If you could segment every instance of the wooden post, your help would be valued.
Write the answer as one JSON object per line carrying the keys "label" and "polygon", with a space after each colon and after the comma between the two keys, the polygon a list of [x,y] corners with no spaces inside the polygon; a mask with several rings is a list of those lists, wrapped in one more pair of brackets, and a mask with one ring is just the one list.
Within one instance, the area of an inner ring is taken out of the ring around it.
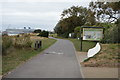
{"label": "wooden post", "polygon": [[80,35],[80,51],[82,51],[82,28],[81,26]]}
{"label": "wooden post", "polygon": [[38,41],[36,41],[35,44],[35,48],[37,51],[38,47]]}
{"label": "wooden post", "polygon": [[38,41],[38,48],[41,48],[41,41]]}
{"label": "wooden post", "polygon": [[82,51],[82,36],[81,38],[80,47],[80,51]]}
{"label": "wooden post", "polygon": [[37,43],[35,41],[35,51],[37,48]]}
{"label": "wooden post", "polygon": [[42,41],[39,41],[39,45],[41,49],[42,46]]}
{"label": "wooden post", "polygon": [[35,50],[36,50],[42,47],[42,41],[36,41],[35,44]]}
{"label": "wooden post", "polygon": [[37,49],[39,49],[39,41],[37,41]]}

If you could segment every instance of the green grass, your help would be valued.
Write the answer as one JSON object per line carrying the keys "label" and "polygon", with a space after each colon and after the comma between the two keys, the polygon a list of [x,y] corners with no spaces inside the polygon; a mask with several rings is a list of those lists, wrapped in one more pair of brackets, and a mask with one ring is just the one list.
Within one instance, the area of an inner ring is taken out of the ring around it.
{"label": "green grass", "polygon": [[55,34],[51,34],[48,36],[53,37],[57,37],[57,34],[53,33]]}
{"label": "green grass", "polygon": [[[96,42],[88,41],[83,41],[82,44],[82,48],[83,46],[82,50],[83,52],[87,52],[90,48],[93,48],[96,44]],[[80,40],[76,39],[67,39],[71,41],[72,41],[77,51],[80,51]]]}
{"label": "green grass", "polygon": [[2,57],[2,74],[5,74],[13,69],[14,69],[22,63],[34,56],[38,54],[42,51],[44,50],[56,42],[57,41],[53,39],[49,39],[45,38],[46,39],[42,39],[42,48],[38,50],[30,49],[32,48],[20,49],[16,49],[12,48],[9,50],[9,54],[5,56]]}
{"label": "green grass", "polygon": [[[82,52],[86,52],[91,48],[93,48],[96,44],[96,42],[90,41],[83,41],[82,44]],[[80,46],[81,48],[80,41],[81,40],[69,38],[65,38],[57,36],[57,37],[54,38],[65,39],[69,40],[74,44],[76,51],[80,51]]]}

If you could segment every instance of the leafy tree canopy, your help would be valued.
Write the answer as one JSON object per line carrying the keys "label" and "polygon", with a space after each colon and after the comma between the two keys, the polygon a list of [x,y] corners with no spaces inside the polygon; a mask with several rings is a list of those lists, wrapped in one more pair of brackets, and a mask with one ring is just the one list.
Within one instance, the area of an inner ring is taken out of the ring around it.
{"label": "leafy tree canopy", "polygon": [[[55,29],[54,29],[57,34],[58,32],[58,35],[60,35],[64,34],[62,35],[67,34],[73,32],[74,32],[74,28],[77,26],[81,26],[85,24],[88,18],[87,19],[88,15],[88,11],[87,8],[85,8],[81,6],[80,7],[78,6],[73,6],[63,11],[61,15],[61,20],[59,21],[55,27]],[[94,19],[90,20],[94,22]]]}

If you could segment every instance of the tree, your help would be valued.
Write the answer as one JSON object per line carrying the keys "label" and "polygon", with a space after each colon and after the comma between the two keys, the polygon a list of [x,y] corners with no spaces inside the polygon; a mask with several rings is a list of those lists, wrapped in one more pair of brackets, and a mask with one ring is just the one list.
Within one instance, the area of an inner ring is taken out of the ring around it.
{"label": "tree", "polygon": [[91,9],[88,9],[87,19],[86,24],[90,26],[97,24],[96,23],[95,16],[95,12],[91,11]]}
{"label": "tree", "polygon": [[61,15],[61,19],[66,18],[68,18],[72,16],[78,16],[76,17],[81,16],[86,16],[87,14],[87,8],[83,8],[82,6],[78,7],[80,6],[73,6],[63,11]]}
{"label": "tree", "polygon": [[120,9],[119,4],[120,6],[120,1],[118,2],[90,2],[89,7],[90,10],[94,12],[96,17],[97,21],[102,22],[113,22],[117,21],[118,17],[119,19],[118,15],[120,11]]}
{"label": "tree", "polygon": [[105,28],[104,39],[103,38],[102,42],[107,43],[120,43],[120,37],[118,36],[120,28],[119,25],[120,18],[119,15],[120,9],[119,4],[120,6],[120,1],[118,2],[90,2],[89,7],[90,10],[95,13],[95,16],[98,22],[96,25],[96,26],[100,26]]}
{"label": "tree", "polygon": [[85,24],[86,23],[88,12],[87,14],[87,9],[82,7],[83,6],[77,7],[79,6],[73,6],[63,11],[61,15],[61,19],[57,24],[54,29],[57,34],[65,37],[68,37],[68,34],[74,32],[74,28],[77,26],[81,26]]}

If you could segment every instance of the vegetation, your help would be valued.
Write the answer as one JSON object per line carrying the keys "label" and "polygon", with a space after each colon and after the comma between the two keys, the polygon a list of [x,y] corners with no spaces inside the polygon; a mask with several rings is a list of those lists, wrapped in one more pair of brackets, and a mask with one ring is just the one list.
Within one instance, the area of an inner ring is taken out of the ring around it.
{"label": "vegetation", "polygon": [[57,37],[57,34],[53,33],[48,36],[52,37]]}
{"label": "vegetation", "polygon": [[83,6],[77,7],[79,6],[72,6],[71,8],[64,10],[62,14],[61,15],[61,19],[57,24],[54,30],[55,30],[55,31],[59,36],[66,37],[67,38],[69,34],[70,33],[74,32],[74,28],[77,26],[81,26],[85,24],[87,17],[86,18],[87,14],[87,9],[82,7]]}
{"label": "vegetation", "polygon": [[[104,29],[104,37],[101,42],[104,43],[120,43],[120,39],[119,34],[120,28],[118,23],[115,24],[111,23],[101,23],[103,24],[98,24],[95,26],[99,26],[104,27],[102,26],[106,27]],[[120,22],[120,21],[119,20],[119,22]]]}
{"label": "vegetation", "polygon": [[16,36],[12,37],[12,36],[3,35],[2,38],[2,53],[3,55],[7,55],[9,52],[8,53],[9,48],[13,47],[16,48],[20,48],[18,49],[23,48],[31,48],[32,42],[30,39],[30,36],[29,35],[25,35],[19,36],[20,35]]}
{"label": "vegetation", "polygon": [[7,54],[7,50],[11,47],[13,42],[11,38],[9,36],[5,35],[2,37],[2,46],[1,44],[2,48],[2,52],[4,56],[5,55]]}
{"label": "vegetation", "polygon": [[[86,52],[91,48],[93,48],[96,44],[96,42],[88,41],[83,41],[83,50],[81,51]],[[80,40],[76,39],[70,39],[68,40],[72,41],[77,51],[80,51]]]}
{"label": "vegetation", "polygon": [[119,57],[120,52],[119,54],[120,51],[119,46],[120,48],[120,44],[102,44],[102,50],[97,54],[93,57],[91,58],[89,58],[82,63],[81,62],[82,65],[88,67],[86,66],[93,67],[120,67],[120,55]]}
{"label": "vegetation", "polygon": [[[83,60],[85,61],[81,63],[82,66],[89,67],[120,67],[120,52],[119,54],[120,51],[119,46],[120,48],[120,44],[101,44],[102,48],[100,52],[94,56],[85,60]],[[96,44],[96,42],[84,41],[83,42],[83,50],[81,51],[86,52],[91,48],[93,48]],[[68,40],[72,41],[77,51],[80,51],[80,41],[76,39],[70,39]]]}
{"label": "vegetation", "polygon": [[[35,33],[39,33],[38,37],[39,36],[44,37],[48,37],[49,36],[49,32],[44,30],[43,31],[40,29],[38,29],[33,32]],[[51,33],[52,33],[52,32],[51,31]]]}
{"label": "vegetation", "polygon": [[35,33],[41,33],[41,29],[38,29],[33,32]]}
{"label": "vegetation", "polygon": [[49,36],[49,32],[44,30],[41,32],[40,32],[38,36],[44,37],[48,37]]}
{"label": "vegetation", "polygon": [[105,22],[109,23],[117,21],[119,18],[117,15],[118,15],[120,8],[118,5],[120,5],[120,1],[118,2],[90,2],[89,7],[89,9],[93,11],[95,13],[97,21],[101,22]]}
{"label": "vegetation", "polygon": [[[32,41],[31,39],[32,43],[31,47],[27,46],[29,47],[19,48],[17,48],[13,46],[9,47],[10,48],[6,50],[7,52],[7,54],[5,55],[3,55],[2,60],[2,68],[3,66],[2,70],[2,74],[4,74],[10,71],[15,68],[22,63],[34,56],[38,54],[42,51],[47,48],[51,45],[56,42],[56,40],[47,38],[43,38],[39,39],[40,38],[34,39],[32,37]],[[42,42],[42,48],[38,50],[34,50],[34,42],[37,40],[41,40]],[[12,39],[15,37],[11,37]],[[18,40],[18,42],[17,45],[19,42]],[[26,45],[28,45],[27,43]],[[17,46],[19,46],[18,44]]]}
{"label": "vegetation", "polygon": [[25,35],[25,34],[21,36],[18,35],[17,37],[13,37],[13,47],[18,48],[31,48],[32,42],[30,39],[30,35]]}
{"label": "vegetation", "polygon": [[120,1],[118,2],[90,2],[89,7],[87,8],[85,8],[81,6],[73,6],[63,11],[61,15],[61,19],[59,21],[56,25],[54,29],[54,30],[57,34],[58,36],[68,38],[69,34],[70,33],[74,33],[74,38],[79,37],[81,35],[79,30],[81,29],[78,29],[82,26],[90,26],[101,27],[105,28],[104,33],[105,31],[104,35],[104,39],[100,42],[105,43],[120,43],[120,37],[118,36],[120,28],[119,25],[120,27],[120,19],[118,14],[119,14],[120,7],[117,5],[120,5]]}
{"label": "vegetation", "polygon": [[75,28],[74,31],[74,38],[80,38],[82,36],[80,35],[81,27],[79,26]]}

